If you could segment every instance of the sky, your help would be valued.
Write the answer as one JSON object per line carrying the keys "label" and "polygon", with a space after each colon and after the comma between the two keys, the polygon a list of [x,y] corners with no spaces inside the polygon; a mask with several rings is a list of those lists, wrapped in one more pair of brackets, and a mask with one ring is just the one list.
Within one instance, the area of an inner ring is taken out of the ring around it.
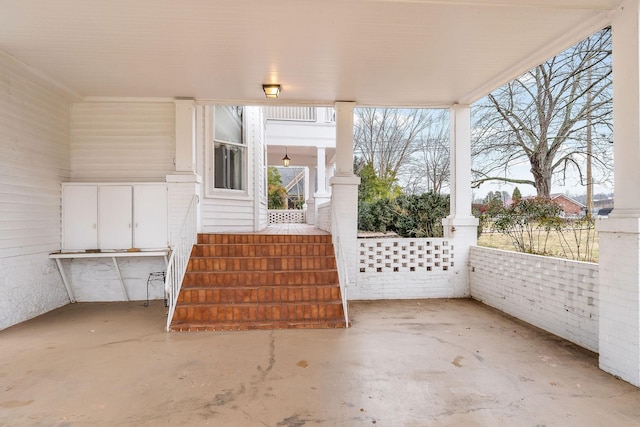
{"label": "sky", "polygon": [[[516,185],[523,196],[533,196],[537,194],[533,186],[507,183],[495,181],[482,184],[479,188],[473,188],[473,199],[484,198],[490,191],[506,191],[511,195]],[[586,194],[586,187],[580,184],[577,175],[574,174],[567,177],[564,185],[557,180],[552,183],[551,193],[560,193],[573,196]],[[519,179],[533,179],[529,171],[530,167],[528,163],[523,162],[516,165],[511,165],[511,177]],[[605,185],[597,184],[594,187],[594,194],[603,193],[613,193],[613,186],[610,184]]]}

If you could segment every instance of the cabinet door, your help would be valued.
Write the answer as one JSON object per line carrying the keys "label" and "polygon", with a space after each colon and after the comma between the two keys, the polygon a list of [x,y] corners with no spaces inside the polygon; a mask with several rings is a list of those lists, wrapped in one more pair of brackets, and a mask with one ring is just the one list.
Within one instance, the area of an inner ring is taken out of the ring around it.
{"label": "cabinet door", "polygon": [[161,185],[134,185],[134,247],[142,249],[156,249],[168,247],[168,223],[167,188],[164,184]]}
{"label": "cabinet door", "polygon": [[87,249],[94,249],[98,248],[97,237],[97,186],[68,186],[64,185],[62,191],[62,212],[63,216],[62,227],[63,236],[62,241],[62,249],[66,251],[83,251]]}
{"label": "cabinet door", "polygon": [[107,185],[99,187],[98,198],[98,247],[103,250],[114,249],[127,249],[132,247],[132,187],[129,185]]}

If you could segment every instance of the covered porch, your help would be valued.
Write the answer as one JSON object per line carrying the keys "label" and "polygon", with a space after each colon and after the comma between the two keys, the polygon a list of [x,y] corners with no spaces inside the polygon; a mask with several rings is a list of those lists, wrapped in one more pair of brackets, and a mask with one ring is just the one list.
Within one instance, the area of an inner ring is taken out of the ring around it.
{"label": "covered porch", "polygon": [[433,299],[427,300],[360,302],[351,305],[353,328],[325,330],[293,330],[167,334],[159,327],[167,311],[158,300],[146,309],[138,303],[102,303],[70,305],[0,332],[0,382],[3,392],[0,402],[0,425],[115,425],[130,426],[162,424],[293,427],[314,425],[359,426],[568,426],[637,426],[640,422],[640,390],[599,370],[597,355],[474,301]]}
{"label": "covered porch", "polygon": [[[68,304],[62,283],[47,255],[60,249],[61,183],[75,180],[162,181],[169,185],[170,220],[179,224],[192,200],[201,201],[217,221],[221,211],[228,227],[241,220],[258,230],[266,219],[257,214],[263,201],[248,191],[226,199],[205,192],[212,165],[201,160],[208,153],[195,140],[213,142],[206,126],[196,126],[195,118],[212,105],[311,105],[336,107],[335,176],[330,180],[332,207],[327,223],[343,255],[347,278],[353,284],[358,273],[356,223],[358,178],[353,173],[353,109],[359,106],[431,107],[451,110],[451,214],[445,221],[446,238],[457,238],[453,296],[469,296],[469,252],[475,241],[475,219],[471,216],[470,152],[472,104],[496,88],[604,26],[613,26],[616,206],[611,217],[601,224],[597,335],[600,367],[614,376],[598,372],[591,354],[588,374],[550,379],[547,371],[521,377],[524,363],[504,380],[499,370],[475,372],[478,377],[491,373],[473,393],[459,392],[467,386],[454,373],[463,372],[465,360],[485,364],[473,354],[478,350],[498,356],[512,349],[515,337],[500,342],[514,324],[501,327],[501,334],[462,354],[436,346],[449,341],[449,335],[423,335],[413,328],[434,328],[427,320],[402,319],[390,356],[380,345],[390,324],[361,322],[362,329],[331,332],[340,338],[327,358],[318,362],[353,373],[350,382],[316,400],[308,418],[299,406],[269,419],[276,425],[298,425],[337,416],[332,411],[377,412],[366,423],[409,412],[414,407],[396,400],[393,407],[365,404],[370,397],[384,403],[386,384],[412,384],[427,416],[445,424],[440,417],[486,415],[490,424],[506,419],[487,410],[494,407],[517,411],[516,418],[554,417],[548,424],[566,424],[568,408],[587,399],[574,400],[552,411],[521,410],[523,398],[558,397],[571,385],[573,400],[589,376],[615,386],[603,405],[587,405],[584,425],[606,413],[606,421],[636,422],[635,414],[611,408],[611,401],[638,398],[634,389],[619,383],[613,376],[640,386],[640,200],[636,194],[640,183],[640,68],[640,2],[636,0],[559,0],[398,1],[232,2],[217,0],[110,2],[95,4],[75,0],[47,3],[25,0],[8,0],[0,18],[0,75],[3,81],[0,109],[2,124],[0,165],[8,172],[0,178],[4,229],[0,260],[5,298],[0,301],[0,326],[5,328]],[[101,382],[116,400],[123,389],[152,394],[149,376],[138,376],[127,367],[152,366],[159,379],[174,374],[175,382],[196,389],[207,385],[192,378],[191,365],[210,367],[210,371],[237,374],[240,368],[228,370],[201,357],[173,366],[174,355],[182,356],[193,336],[157,335],[148,329],[125,338],[130,322],[93,348],[70,334],[68,342],[59,341],[58,330],[70,326],[86,328],[87,323],[55,317],[85,307],[78,304],[47,315],[56,322],[37,320],[7,330],[5,337],[34,324],[36,330],[8,349],[31,347],[31,361],[49,363],[67,373],[78,367],[84,376],[65,384],[71,396],[106,366],[108,372],[129,372],[125,383]],[[272,337],[292,337],[286,332],[261,333],[263,359],[239,334],[237,354],[246,354],[255,374],[234,385],[218,377],[210,379],[225,386],[210,392],[208,401],[190,407],[174,389],[165,389],[165,398],[132,408],[123,423],[134,424],[156,419],[155,411],[140,418],[144,408],[183,403],[195,411],[187,416],[216,415],[241,396],[270,395],[275,390],[257,388],[276,368],[278,346]],[[62,414],[50,394],[38,394],[65,379],[38,368],[36,378],[19,366],[24,350],[2,352],[25,382],[12,381],[9,374],[0,377],[14,397],[1,404],[17,416],[38,416],[31,405],[45,403],[39,415],[65,422],[68,417],[94,417],[77,406]],[[536,363],[556,369],[549,354],[559,357],[557,339],[544,334]],[[413,361],[441,361],[432,371],[395,374],[398,359],[409,364]],[[282,84],[281,99],[264,101],[261,84]],[[462,336],[478,322],[474,317],[464,328],[456,320],[439,325]],[[203,350],[224,361],[234,353],[210,342]],[[76,401],[106,412],[107,404],[78,395]],[[427,381],[408,382],[428,376],[428,381],[444,372],[446,380],[437,388]],[[321,383],[334,374],[328,371],[303,378]],[[83,129],[92,125],[100,131],[97,138],[83,138]],[[101,356],[111,348],[120,364],[117,368]],[[134,364],[121,345],[133,345],[139,358]],[[419,316],[448,315],[419,305]],[[526,390],[534,385],[532,393],[512,400],[513,388]],[[248,167],[258,170],[267,163],[256,154]],[[95,321],[97,325],[122,324],[109,317]],[[358,394],[362,384],[371,386],[372,394]],[[533,350],[523,356],[528,364],[536,360]],[[121,399],[115,407],[125,407],[136,399]],[[535,334],[527,329],[522,349]],[[502,394],[489,389],[509,383]],[[57,352],[58,358],[42,358],[48,351]],[[311,338],[325,337],[324,332],[309,332]],[[616,407],[636,408],[628,400]],[[315,392],[319,386],[298,384]],[[142,150],[130,150],[132,139]],[[480,404],[468,396],[483,397]],[[109,416],[127,413],[113,410]]]}

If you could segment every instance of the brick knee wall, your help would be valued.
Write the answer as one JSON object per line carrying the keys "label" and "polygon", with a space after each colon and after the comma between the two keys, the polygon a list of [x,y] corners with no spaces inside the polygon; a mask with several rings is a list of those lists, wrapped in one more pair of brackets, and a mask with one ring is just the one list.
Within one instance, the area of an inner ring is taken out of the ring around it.
{"label": "brick knee wall", "polygon": [[472,298],[593,351],[598,352],[599,326],[598,294],[599,268],[598,264],[582,262],[480,247],[470,247],[470,285]]}

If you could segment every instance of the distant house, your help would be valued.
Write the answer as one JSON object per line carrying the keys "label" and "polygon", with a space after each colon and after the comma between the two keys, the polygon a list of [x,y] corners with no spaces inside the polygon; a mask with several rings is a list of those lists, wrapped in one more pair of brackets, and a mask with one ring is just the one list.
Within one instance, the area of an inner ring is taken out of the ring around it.
{"label": "distant house", "polygon": [[585,205],[563,194],[551,194],[550,196],[551,200],[559,204],[563,208],[563,217],[571,217],[584,215],[586,207]]}

